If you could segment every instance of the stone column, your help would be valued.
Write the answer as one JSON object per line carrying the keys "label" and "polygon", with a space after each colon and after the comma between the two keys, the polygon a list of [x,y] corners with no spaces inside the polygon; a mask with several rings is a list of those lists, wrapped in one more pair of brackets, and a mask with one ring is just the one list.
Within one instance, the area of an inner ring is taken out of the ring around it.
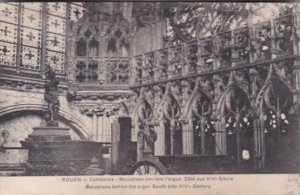
{"label": "stone column", "polygon": [[183,151],[182,151],[184,155],[193,154],[194,154],[194,140],[193,125],[192,120],[187,121],[189,122],[183,124],[182,140],[183,146]]}
{"label": "stone column", "polygon": [[254,138],[254,157],[255,167],[256,169],[261,168],[264,166],[264,158],[265,154],[264,145],[264,128],[263,121],[264,123],[263,115],[262,113],[259,117],[255,118],[253,122]]}
{"label": "stone column", "polygon": [[156,156],[165,155],[166,151],[165,144],[165,128],[164,121],[162,118],[159,122],[159,125],[157,125],[154,127],[155,131],[157,134],[157,139],[155,143],[154,150],[154,155]]}
{"label": "stone column", "polygon": [[202,155],[205,155],[206,153],[206,139],[205,135],[206,137],[205,128],[205,122],[206,118],[207,117],[203,116],[201,118],[201,149]]}
{"label": "stone column", "polygon": [[215,123],[216,125],[216,155],[226,155],[226,138],[225,119],[225,115],[224,117],[222,116],[220,120]]}
{"label": "stone column", "polygon": [[92,139],[93,141],[97,141],[98,129],[98,118],[96,113],[93,113],[92,118]]}
{"label": "stone column", "polygon": [[116,122],[112,124],[112,146],[111,157],[112,167],[113,173],[117,173],[118,171],[119,157],[119,151],[120,133],[120,124]]}
{"label": "stone column", "polygon": [[97,141],[102,142],[103,142],[103,135],[104,131],[103,126],[103,115],[100,115],[98,118],[98,131],[96,135],[97,139],[96,137]]}
{"label": "stone column", "polygon": [[110,141],[109,137],[111,129],[111,125],[109,123],[109,116],[105,116],[105,120],[104,118],[105,123],[104,123],[106,130],[105,136],[105,140],[106,142]]}

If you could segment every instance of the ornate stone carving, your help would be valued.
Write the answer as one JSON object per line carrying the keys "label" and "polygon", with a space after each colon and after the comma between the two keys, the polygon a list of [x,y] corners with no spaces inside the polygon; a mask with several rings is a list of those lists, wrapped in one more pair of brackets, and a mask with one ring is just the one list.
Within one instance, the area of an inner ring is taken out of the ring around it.
{"label": "ornate stone carving", "polygon": [[[231,72],[227,86],[219,101],[219,106],[220,106],[224,105],[225,110],[222,110],[228,112],[232,114],[233,115],[242,115],[246,114],[249,110],[250,106],[250,102],[248,97],[245,91],[242,90],[237,83],[234,72]],[[219,107],[219,109],[224,109],[220,107]]]}
{"label": "ornate stone carving", "polygon": [[264,102],[268,109],[270,109],[274,112],[277,113],[279,110],[287,112],[290,110],[293,104],[293,97],[291,87],[286,84],[278,74],[273,64],[271,64],[270,67],[268,76],[264,84],[259,93],[256,101],[256,105],[258,108],[262,108]]}
{"label": "ornate stone carving", "polygon": [[181,118],[181,120],[186,120],[189,116],[189,119],[197,117],[199,119],[201,119],[203,117],[207,117],[211,115],[212,113],[212,100],[210,96],[206,93],[201,85],[201,83],[200,78],[197,78],[195,86],[191,94],[190,95],[186,104],[183,105],[185,105],[183,114]]}
{"label": "ornate stone carving", "polygon": [[253,40],[252,45],[254,52],[254,59],[257,60],[269,58],[271,57],[271,44],[272,39],[271,32],[271,23],[269,22],[265,22],[259,24],[254,27],[254,39],[251,40]]}
{"label": "ornate stone carving", "polygon": [[160,109],[158,109],[163,97],[164,92],[165,88],[165,86],[163,85],[155,85],[154,87],[153,85],[154,97],[154,122],[155,124],[158,123],[159,115],[160,115],[159,110]]}
{"label": "ornate stone carving", "polygon": [[182,105],[182,90],[181,81],[177,80],[178,81],[169,82],[170,88],[170,90],[172,94],[179,104],[180,105]]}
{"label": "ornate stone carving", "polygon": [[275,45],[275,49],[278,54],[291,54],[293,51],[292,37],[294,30],[293,20],[293,16],[291,15],[286,15],[274,20],[274,25]]}
{"label": "ornate stone carving", "polygon": [[148,101],[150,100],[147,94],[146,88],[142,88],[140,94],[139,101],[138,99],[137,105],[134,112],[134,122],[138,129],[137,139],[138,141],[138,149],[140,154],[149,153],[149,154],[153,154],[154,150],[154,143],[156,139],[157,136],[154,130],[153,123],[152,118],[153,120],[153,110],[150,102]]}
{"label": "ornate stone carving", "polygon": [[209,94],[210,97],[214,97],[214,93],[213,78],[211,75],[204,75],[200,77],[199,76],[199,80],[198,78],[201,88],[202,86],[202,90],[206,93]]}
{"label": "ornate stone carving", "polygon": [[[293,103],[292,96],[292,91],[290,86],[285,83],[283,79],[279,76],[273,64],[271,64],[270,67],[268,76],[257,97],[256,102],[256,107],[262,109],[263,103],[265,102],[267,107],[275,112],[279,109],[285,109],[285,111],[288,111]],[[277,98],[281,99],[280,100],[279,105],[280,103],[280,108],[278,108],[279,104],[278,106],[276,102],[273,101]],[[277,88],[283,91],[276,90],[274,89]]]}
{"label": "ornate stone carving", "polygon": [[182,46],[180,45],[178,46],[174,46],[169,48],[168,57],[168,75],[180,75],[182,72],[183,67],[182,66]]}
{"label": "ornate stone carving", "polygon": [[250,93],[249,91],[250,95],[251,107],[251,112],[252,117],[258,117],[259,115],[259,111],[257,107],[255,106],[255,102],[260,89],[263,84],[264,80],[261,77],[257,68],[253,68],[249,70],[250,82],[250,89],[249,87]]}
{"label": "ornate stone carving", "polygon": [[128,84],[129,78],[129,71],[130,59],[126,58],[121,58],[117,59],[112,59],[108,60],[107,58],[108,72],[108,78],[107,82],[109,83],[118,84]]}
{"label": "ornate stone carving", "polygon": [[94,114],[99,115],[105,115],[105,112],[107,108],[102,105],[98,104],[96,105],[83,105],[79,106],[79,109],[80,113],[88,116],[93,116]]}
{"label": "ornate stone carving", "polygon": [[191,73],[195,73],[197,70],[197,60],[198,62],[197,54],[198,52],[197,41],[191,41],[193,42],[186,43],[185,48],[185,52],[183,56],[185,64],[184,69],[184,73],[186,74]]}
{"label": "ornate stone carving", "polygon": [[215,54],[217,54],[219,53],[215,51],[217,48],[213,39],[211,38],[200,39],[200,53],[199,58],[200,56],[200,60],[198,63],[198,72],[205,70],[209,70],[213,69],[214,65]]}
{"label": "ornate stone carving", "polygon": [[236,52],[236,61],[239,63],[249,63],[250,59],[250,49],[251,51],[250,44],[250,29],[248,28],[244,28],[239,30],[234,31],[234,44]]}
{"label": "ornate stone carving", "polygon": [[[240,26],[245,23],[248,17],[248,7],[247,2],[243,4],[239,3],[198,3],[193,4],[181,2],[183,3],[178,3],[176,7],[169,7],[165,10],[165,14],[168,18],[170,27],[172,30],[172,36],[165,37],[168,40],[165,45],[170,45],[175,43],[187,41],[197,37],[197,38],[209,35],[210,34],[228,30],[235,21],[236,26]],[[229,13],[236,13],[234,14],[227,14]]]}
{"label": "ornate stone carving", "polygon": [[136,23],[137,30],[148,25],[155,25],[156,19],[156,8],[157,4],[154,2],[141,2],[139,3],[134,3],[133,5],[132,14],[135,19]]}
{"label": "ornate stone carving", "polygon": [[231,31],[227,32],[226,32],[219,34],[218,35],[218,41],[219,49],[217,55],[219,58],[220,63],[221,67],[231,66],[232,56],[232,48],[231,50],[232,44],[232,39]]}
{"label": "ornate stone carving", "polygon": [[138,55],[140,56],[136,56],[133,60],[133,64],[134,62],[133,67],[134,65],[133,69],[135,74],[134,75],[134,83],[137,84],[142,82],[143,63],[142,62],[142,55]]}
{"label": "ornate stone carving", "polygon": [[155,64],[155,57],[154,52],[151,52],[144,55],[143,71],[142,76],[143,74],[143,80],[148,81],[153,81],[154,77],[154,69],[153,71]]}
{"label": "ornate stone carving", "polygon": [[240,69],[235,71],[234,70],[235,76],[235,78],[238,85],[247,95],[249,95],[250,87],[250,77],[249,70],[247,69]]}
{"label": "ornate stone carving", "polygon": [[283,60],[285,61],[280,61],[274,64],[274,65],[278,71],[278,73],[282,79],[286,82],[291,86],[292,86],[293,80],[293,67],[294,63],[293,60]]}
{"label": "ornate stone carving", "polygon": [[213,76],[214,90],[214,101],[217,102],[221,96],[225,89],[227,85],[228,77],[229,76],[228,73],[220,73],[222,74],[217,74]]}
{"label": "ornate stone carving", "polygon": [[157,56],[158,64],[155,68],[155,78],[158,79],[162,79],[167,78],[168,62],[168,53],[167,49],[161,49],[163,50],[159,50]]}
{"label": "ornate stone carving", "polygon": [[8,141],[9,135],[9,131],[5,130],[2,130],[0,136],[0,152],[4,152],[5,151],[3,147],[4,147],[4,146]]}
{"label": "ornate stone carving", "polygon": [[138,135],[137,141],[138,139],[138,144],[139,148],[138,149],[143,153],[148,153],[153,154],[154,148],[154,142],[156,141],[157,137],[157,135],[154,129],[153,125],[150,125],[146,123],[145,124],[141,124],[139,127],[140,131],[139,130],[137,137]]}
{"label": "ornate stone carving", "polygon": [[181,114],[181,110],[180,106],[178,102],[175,98],[171,92],[171,87],[169,83],[168,83],[166,87],[166,90],[162,100],[162,102],[160,106],[161,110],[161,113],[166,120],[165,122],[167,123],[168,122],[170,126],[170,144],[171,142],[170,151],[171,155],[173,155],[178,152],[176,149],[177,148],[178,150],[178,140],[175,139],[175,134],[177,134],[177,132],[181,130],[181,125],[179,121],[180,116]]}
{"label": "ornate stone carving", "polygon": [[182,102],[181,104],[183,108],[186,104],[187,104],[193,89],[194,83],[193,79],[186,79],[188,80],[183,80],[181,84],[182,88]]}
{"label": "ornate stone carving", "polygon": [[44,97],[46,101],[48,104],[48,113],[50,115],[46,117],[47,123],[47,125],[52,126],[58,126],[58,121],[57,123],[59,108],[59,101],[58,97],[59,93],[58,88],[58,83],[59,83],[56,77],[54,70],[50,67],[48,65],[46,72],[46,77],[45,92]]}
{"label": "ornate stone carving", "polygon": [[97,104],[83,105],[79,105],[78,108],[81,114],[88,116],[90,116],[90,117],[94,115],[101,116],[108,116],[112,115],[123,116],[127,116],[129,113],[128,109],[125,103],[123,102],[118,102],[120,103],[108,104]]}

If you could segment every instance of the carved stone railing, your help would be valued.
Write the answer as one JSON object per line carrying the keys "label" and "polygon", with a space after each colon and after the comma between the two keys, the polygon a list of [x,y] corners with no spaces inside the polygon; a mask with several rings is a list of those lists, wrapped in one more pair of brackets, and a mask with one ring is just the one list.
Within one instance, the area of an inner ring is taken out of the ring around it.
{"label": "carved stone railing", "polygon": [[133,86],[161,80],[176,78],[192,74],[228,69],[235,67],[241,67],[253,64],[262,63],[271,60],[275,60],[297,54],[299,49],[296,40],[299,35],[299,30],[297,17],[299,16],[293,13],[268,21],[232,30],[219,33],[213,36],[198,39],[165,48],[160,50],[154,51],[141,55],[135,56],[132,63],[133,77],[131,83]]}
{"label": "carved stone railing", "polygon": [[[133,114],[133,133],[137,134],[145,125],[152,125],[157,137],[153,153],[158,156],[184,154],[212,155],[217,154],[228,155],[235,159],[238,164],[250,159],[258,169],[263,167],[268,160],[269,149],[264,147],[267,141],[268,132],[288,131],[279,127],[283,124],[291,124],[290,130],[299,128],[299,122],[290,123],[281,121],[282,117],[294,120],[299,114],[300,94],[300,14],[297,12],[257,24],[219,33],[217,35],[194,40],[134,57],[132,63],[131,89],[136,93],[131,97],[135,107]],[[273,127],[267,123],[277,120]],[[140,113],[148,113],[146,117],[140,117]],[[244,135],[246,131],[250,135]]]}

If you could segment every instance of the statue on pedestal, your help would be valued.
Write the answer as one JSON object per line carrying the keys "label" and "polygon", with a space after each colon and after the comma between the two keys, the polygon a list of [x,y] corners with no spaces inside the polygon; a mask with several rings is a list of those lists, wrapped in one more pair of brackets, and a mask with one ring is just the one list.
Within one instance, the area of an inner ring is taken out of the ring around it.
{"label": "statue on pedestal", "polygon": [[52,67],[48,66],[46,68],[46,78],[45,91],[44,98],[48,104],[48,112],[46,116],[47,126],[58,126],[58,122],[57,120],[59,109],[59,98],[58,100],[59,91],[58,86],[59,82],[56,77],[56,75]]}
{"label": "statue on pedestal", "polygon": [[140,124],[139,127],[141,129],[138,133],[138,140],[139,149],[141,154],[152,154],[153,156],[154,148],[154,143],[157,139],[157,135],[155,131],[154,132],[154,127],[146,122]]}

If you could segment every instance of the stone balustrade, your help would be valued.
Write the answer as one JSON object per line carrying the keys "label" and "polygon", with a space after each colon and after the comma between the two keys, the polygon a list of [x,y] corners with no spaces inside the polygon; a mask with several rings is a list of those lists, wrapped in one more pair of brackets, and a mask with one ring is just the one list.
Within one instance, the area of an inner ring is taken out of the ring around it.
{"label": "stone balustrade", "polygon": [[132,80],[131,82],[132,86],[186,76],[194,74],[198,74],[246,66],[257,64],[289,57],[299,54],[299,42],[297,38],[299,35],[299,13],[295,14],[291,14],[249,26],[218,33],[213,36],[206,37],[186,42],[159,50],[150,52],[140,55],[134,57],[132,63]]}

